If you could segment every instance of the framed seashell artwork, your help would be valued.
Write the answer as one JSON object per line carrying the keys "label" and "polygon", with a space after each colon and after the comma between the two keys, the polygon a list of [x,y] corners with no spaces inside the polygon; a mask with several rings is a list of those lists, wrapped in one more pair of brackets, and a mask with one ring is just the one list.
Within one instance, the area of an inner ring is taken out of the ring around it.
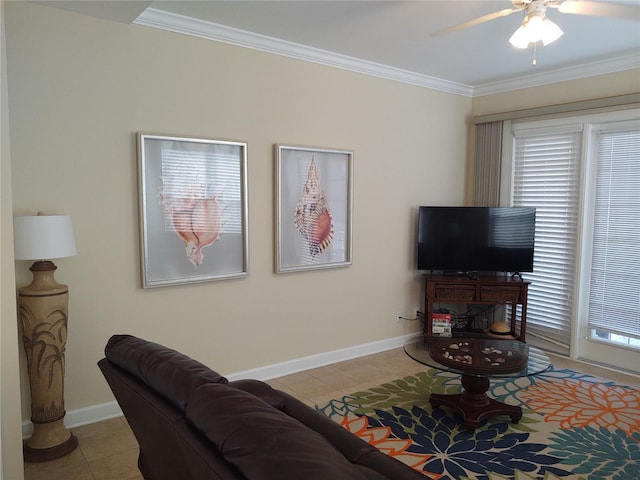
{"label": "framed seashell artwork", "polygon": [[276,212],[276,239],[275,272],[281,273],[346,266],[352,263],[352,237],[353,151],[347,150],[292,146],[275,144]]}
{"label": "framed seashell artwork", "polygon": [[242,277],[248,274],[247,155],[247,144],[242,142],[167,136],[138,133],[139,203],[142,287],[147,288]]}

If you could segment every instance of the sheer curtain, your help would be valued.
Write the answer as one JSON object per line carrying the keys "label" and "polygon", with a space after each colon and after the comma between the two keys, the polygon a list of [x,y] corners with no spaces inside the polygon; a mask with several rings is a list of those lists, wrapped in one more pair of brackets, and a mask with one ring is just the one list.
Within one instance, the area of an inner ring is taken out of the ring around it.
{"label": "sheer curtain", "polygon": [[473,202],[475,206],[499,206],[500,197],[500,185],[502,154],[502,141],[503,121],[495,121],[483,123],[476,125],[475,175],[474,182],[474,195]]}

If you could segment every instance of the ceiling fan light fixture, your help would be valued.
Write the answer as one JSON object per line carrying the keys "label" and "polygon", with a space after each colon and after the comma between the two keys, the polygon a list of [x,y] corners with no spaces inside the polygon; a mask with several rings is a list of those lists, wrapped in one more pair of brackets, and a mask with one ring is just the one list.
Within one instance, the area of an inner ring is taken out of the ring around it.
{"label": "ceiling fan light fixture", "polygon": [[517,48],[523,49],[527,48],[530,43],[536,43],[540,40],[546,46],[559,38],[564,33],[560,27],[544,15],[532,15],[525,18],[522,24],[514,33],[509,40],[512,45]]}

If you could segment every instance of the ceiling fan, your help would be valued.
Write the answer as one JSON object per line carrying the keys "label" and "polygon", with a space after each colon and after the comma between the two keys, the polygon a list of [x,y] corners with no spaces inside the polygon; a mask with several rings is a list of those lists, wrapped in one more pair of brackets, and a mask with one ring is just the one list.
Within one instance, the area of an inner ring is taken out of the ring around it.
{"label": "ceiling fan", "polygon": [[483,23],[524,10],[525,15],[521,25],[514,33],[509,40],[511,44],[518,48],[527,48],[531,43],[535,47],[539,41],[546,45],[558,39],[563,33],[559,26],[549,19],[546,15],[547,8],[555,8],[562,13],[593,16],[600,16],[636,20],[640,19],[640,6],[627,4],[613,3],[606,1],[578,0],[510,0],[514,6],[455,25],[433,33],[432,36],[440,36]]}

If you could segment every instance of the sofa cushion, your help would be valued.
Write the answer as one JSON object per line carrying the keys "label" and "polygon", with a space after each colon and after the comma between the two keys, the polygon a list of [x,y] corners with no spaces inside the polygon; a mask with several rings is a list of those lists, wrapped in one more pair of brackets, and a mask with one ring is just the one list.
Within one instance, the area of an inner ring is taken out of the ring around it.
{"label": "sofa cushion", "polygon": [[321,435],[247,392],[222,384],[205,384],[196,389],[188,400],[185,414],[188,421],[217,447],[226,460],[236,466],[248,480],[290,480],[368,480],[385,477],[352,464]]}
{"label": "sofa cushion", "polygon": [[229,383],[229,385],[252,394],[288,416],[292,417],[309,428],[319,433],[352,463],[359,463],[362,457],[379,450],[373,446],[350,432],[334,421],[310,407],[294,397],[284,392],[274,389],[266,383],[255,380],[239,380]]}
{"label": "sofa cushion", "polygon": [[115,335],[110,338],[105,348],[105,355],[108,360],[144,382],[159,393],[167,400],[184,412],[188,395],[200,385],[207,383],[228,383],[227,379],[199,362],[170,348],[129,335]]}

